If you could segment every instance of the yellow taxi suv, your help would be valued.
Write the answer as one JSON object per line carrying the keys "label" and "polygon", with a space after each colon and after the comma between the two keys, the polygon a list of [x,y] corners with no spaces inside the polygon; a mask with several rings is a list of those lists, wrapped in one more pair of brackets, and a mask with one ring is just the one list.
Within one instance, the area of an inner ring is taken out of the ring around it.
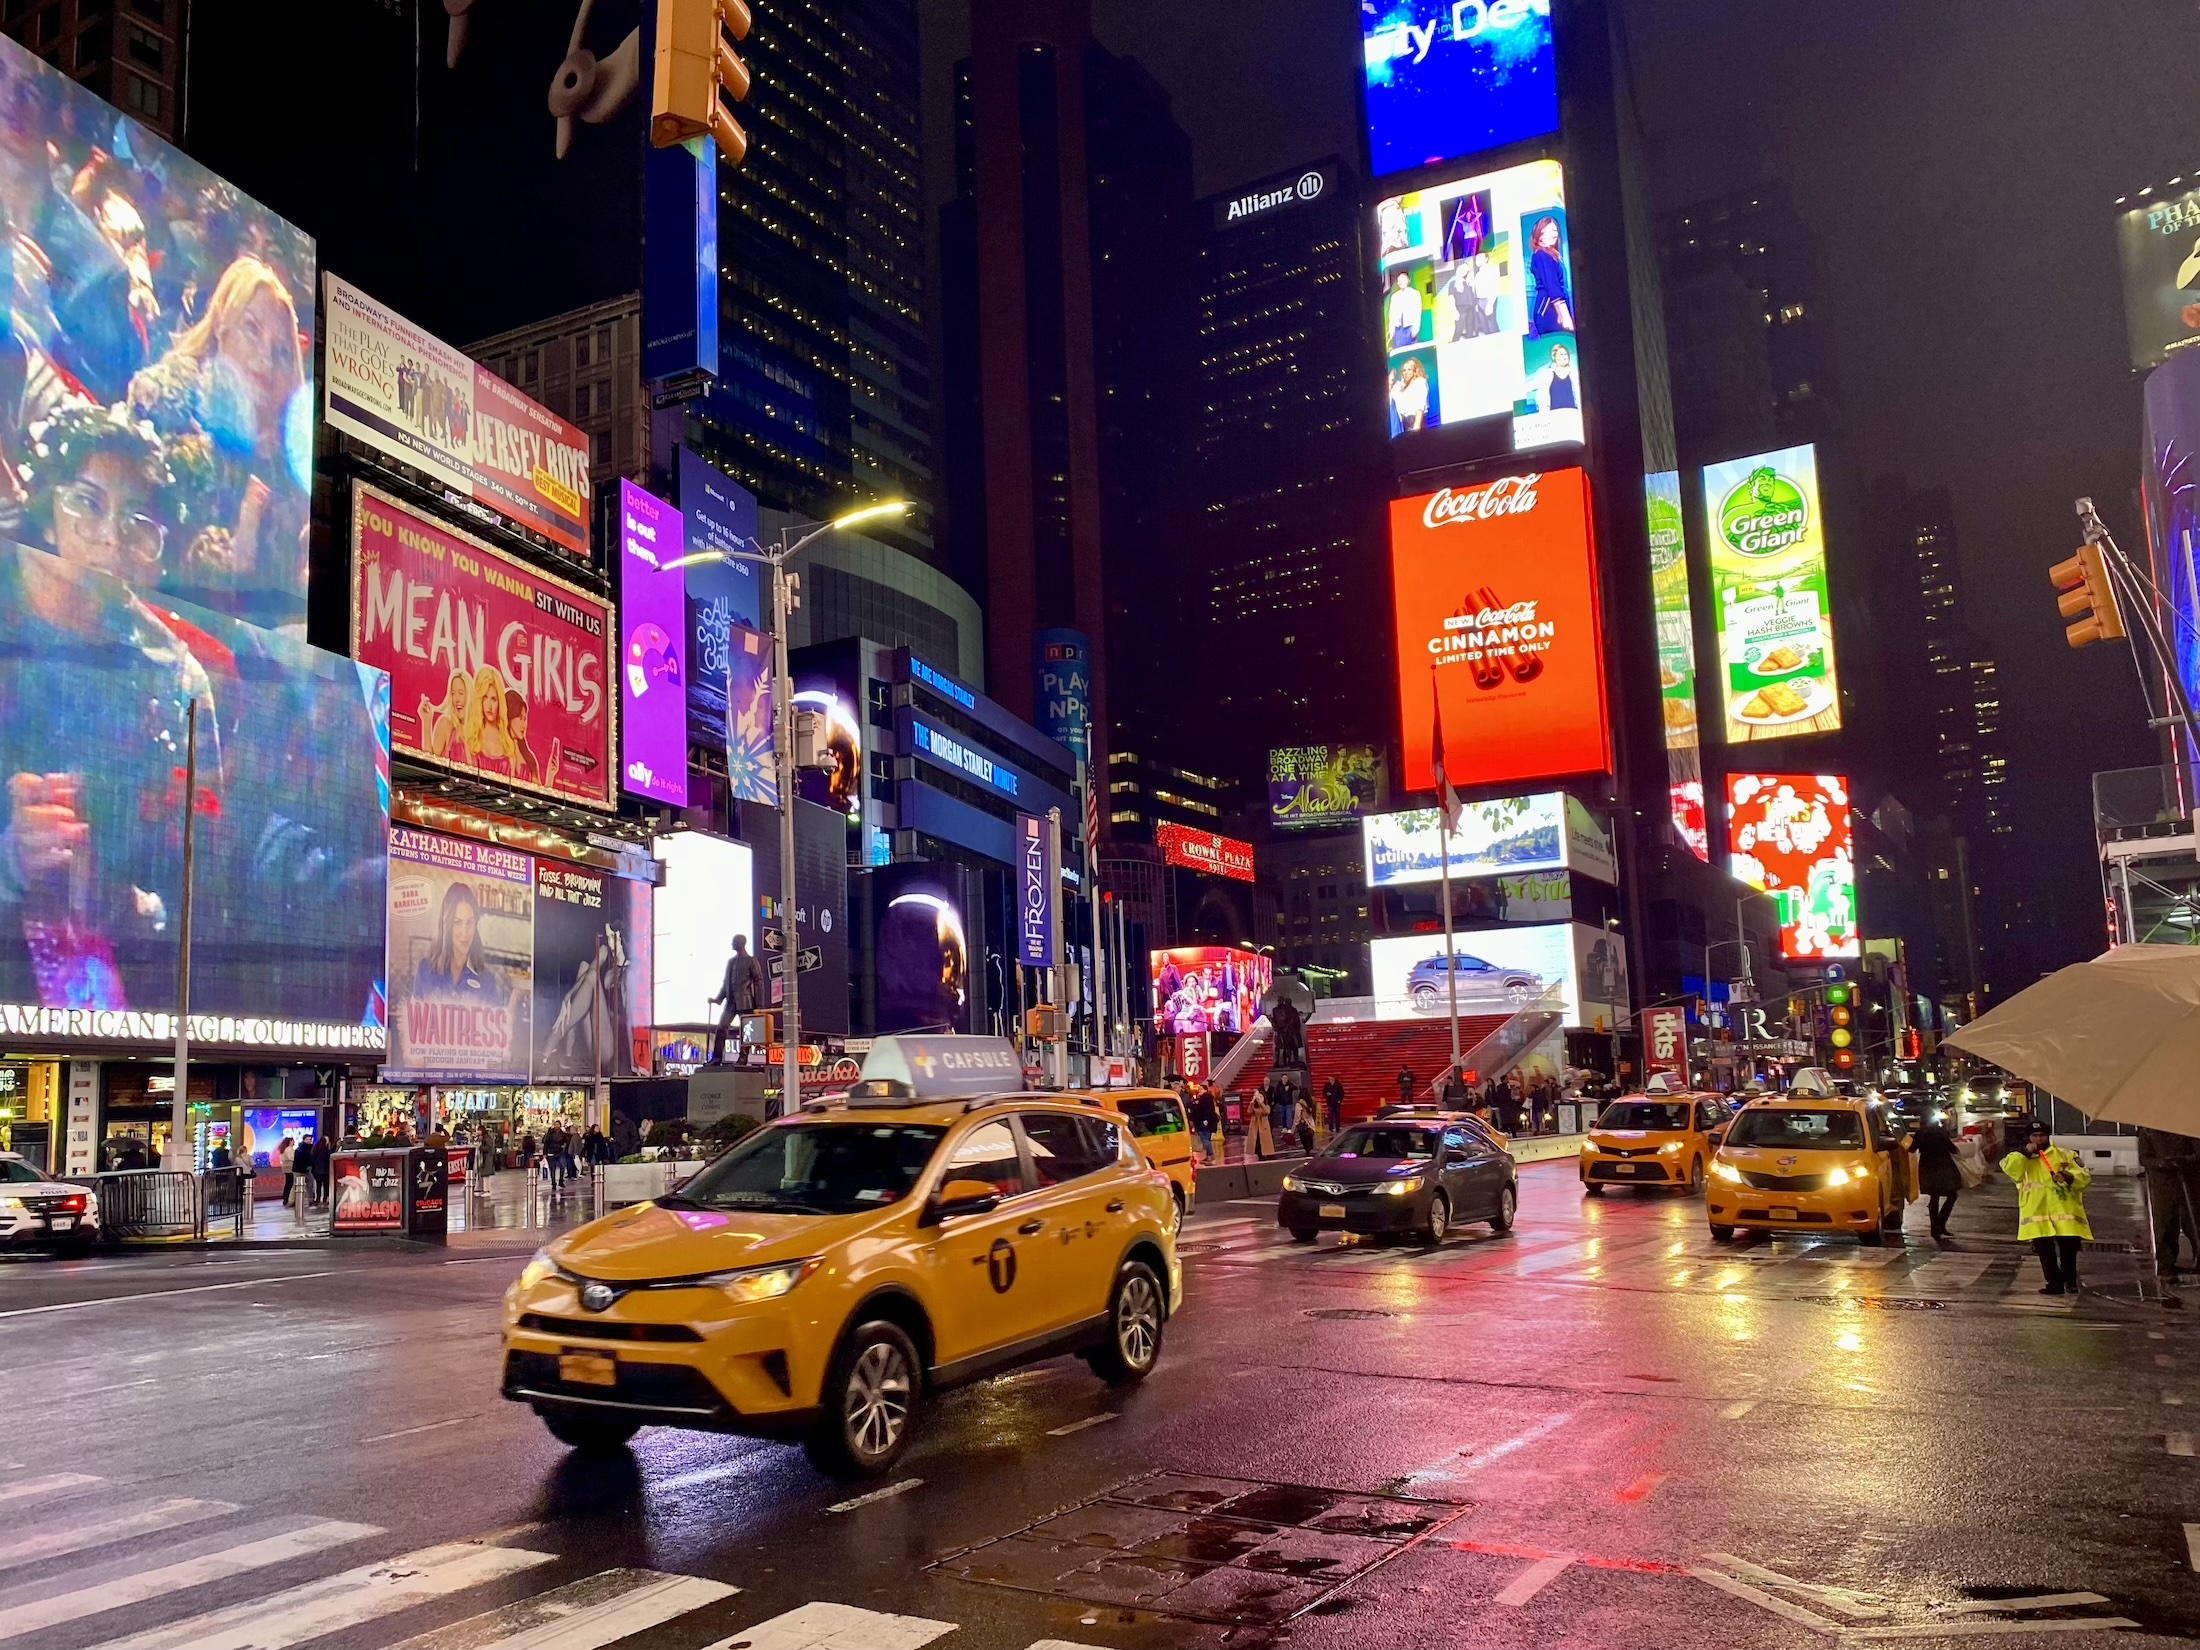
{"label": "yellow taxi suv", "polygon": [[1196,1203],[1196,1167],[1189,1124],[1181,1098],[1167,1089],[1091,1090],[1091,1099],[1124,1119],[1144,1163],[1169,1177],[1178,1227]]}
{"label": "yellow taxi suv", "polygon": [[1723,1100],[1713,1095],[1674,1093],[1623,1097],[1608,1103],[1585,1137],[1579,1156],[1579,1174],[1586,1195],[1602,1195],[1610,1185],[1642,1185],[1699,1192],[1732,1116]]}
{"label": "yellow taxi suv", "polygon": [[1889,1230],[1899,1230],[1911,1189],[1906,1152],[1880,1103],[1829,1093],[1794,1093],[1751,1101],[1734,1118],[1711,1166],[1706,1205],[1711,1236],[1722,1241],[1738,1230],[1855,1234],[1865,1246],[1883,1246]]}
{"label": "yellow taxi suv", "polygon": [[801,1441],[820,1468],[839,1477],[873,1476],[892,1467],[931,1395],[1022,1365],[1074,1352],[1108,1383],[1134,1384],[1153,1370],[1182,1291],[1170,1181],[1145,1165],[1122,1121],[1072,1097],[1023,1093],[1020,1061],[1005,1040],[910,1037],[912,1078],[866,1076],[840,1104],[767,1123],[673,1194],[585,1225],[540,1250],[505,1296],[502,1395],[533,1407],[553,1436],[578,1450],[618,1449],[646,1424]]}

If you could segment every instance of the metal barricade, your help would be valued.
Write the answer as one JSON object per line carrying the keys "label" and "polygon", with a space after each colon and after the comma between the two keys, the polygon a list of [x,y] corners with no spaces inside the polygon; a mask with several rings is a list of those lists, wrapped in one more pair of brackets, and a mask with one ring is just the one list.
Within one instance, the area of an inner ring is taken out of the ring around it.
{"label": "metal barricade", "polygon": [[207,1170],[202,1174],[197,1236],[208,1236],[215,1225],[225,1221],[232,1224],[235,1237],[245,1237],[251,1202],[251,1171],[241,1167]]}
{"label": "metal barricade", "polygon": [[148,1170],[108,1171],[84,1178],[94,1186],[98,1197],[101,1234],[110,1240],[153,1238],[193,1238],[203,1235],[203,1206],[198,1175],[186,1170]]}

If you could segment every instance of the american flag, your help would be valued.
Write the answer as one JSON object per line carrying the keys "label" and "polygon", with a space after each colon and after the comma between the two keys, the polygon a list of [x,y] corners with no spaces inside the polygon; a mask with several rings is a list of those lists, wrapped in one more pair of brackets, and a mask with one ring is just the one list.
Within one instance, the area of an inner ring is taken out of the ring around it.
{"label": "american flag", "polygon": [[1431,762],[1446,834],[1455,832],[1462,809],[1462,805],[1448,774],[1442,725],[1440,695],[1437,691],[1436,667],[1431,665],[1433,714]]}

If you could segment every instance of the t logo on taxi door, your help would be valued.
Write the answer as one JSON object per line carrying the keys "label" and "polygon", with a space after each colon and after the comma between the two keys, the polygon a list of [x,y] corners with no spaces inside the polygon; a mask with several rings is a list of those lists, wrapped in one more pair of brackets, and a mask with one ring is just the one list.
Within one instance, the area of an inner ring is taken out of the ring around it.
{"label": "t logo on taxi door", "polygon": [[1004,1239],[996,1239],[985,1258],[994,1292],[1005,1294],[1014,1285],[1017,1269],[1017,1260],[1013,1246]]}

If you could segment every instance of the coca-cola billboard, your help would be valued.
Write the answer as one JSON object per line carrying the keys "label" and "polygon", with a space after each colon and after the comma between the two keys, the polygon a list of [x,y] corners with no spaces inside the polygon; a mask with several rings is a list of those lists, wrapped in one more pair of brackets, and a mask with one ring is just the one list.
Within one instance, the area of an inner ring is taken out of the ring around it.
{"label": "coca-cola billboard", "polygon": [[1491,482],[1393,501],[1391,524],[1405,786],[1430,789],[1439,714],[1447,775],[1459,789],[1608,771],[1612,762],[1586,473],[1569,469],[1504,477]]}

